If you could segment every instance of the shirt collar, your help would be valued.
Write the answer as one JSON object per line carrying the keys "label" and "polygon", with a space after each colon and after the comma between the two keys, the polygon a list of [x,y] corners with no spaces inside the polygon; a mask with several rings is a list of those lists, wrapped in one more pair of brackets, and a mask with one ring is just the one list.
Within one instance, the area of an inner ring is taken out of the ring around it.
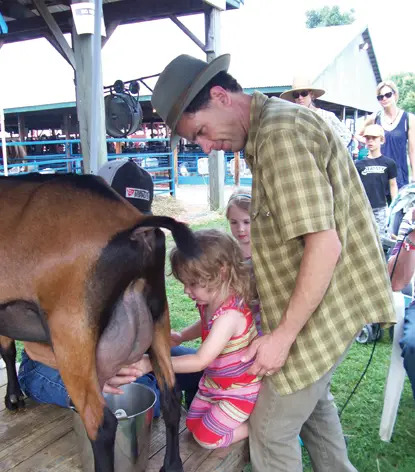
{"label": "shirt collar", "polygon": [[256,91],[252,94],[252,99],[250,109],[250,122],[249,126],[248,139],[245,148],[245,158],[252,163],[255,153],[255,149],[256,137],[259,129],[260,121],[260,117],[265,103],[268,99],[268,97],[260,92]]}

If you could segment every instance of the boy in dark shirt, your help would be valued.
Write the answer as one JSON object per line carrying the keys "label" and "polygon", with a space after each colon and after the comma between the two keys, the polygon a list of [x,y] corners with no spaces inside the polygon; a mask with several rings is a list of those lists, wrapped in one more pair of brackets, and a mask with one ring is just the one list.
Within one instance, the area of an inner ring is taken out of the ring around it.
{"label": "boy in dark shirt", "polygon": [[397,168],[395,162],[390,158],[381,155],[381,145],[385,142],[384,130],[380,125],[374,124],[366,127],[363,135],[366,141],[366,145],[369,150],[369,154],[367,158],[356,162],[356,166],[372,208],[373,213],[375,217],[380,236],[385,236],[387,219],[386,215],[387,205],[387,195],[390,195],[393,200],[397,194],[398,190],[396,178],[397,176]]}

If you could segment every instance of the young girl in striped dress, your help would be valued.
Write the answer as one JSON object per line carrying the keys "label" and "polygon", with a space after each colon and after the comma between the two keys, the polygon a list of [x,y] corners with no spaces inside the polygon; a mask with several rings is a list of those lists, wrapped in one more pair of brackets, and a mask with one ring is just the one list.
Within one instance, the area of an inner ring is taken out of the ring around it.
{"label": "young girl in striped dress", "polygon": [[[202,230],[195,233],[201,249],[201,256],[196,259],[186,259],[174,248],[170,257],[173,275],[183,283],[185,293],[195,302],[200,314],[200,321],[178,333],[176,341],[182,342],[201,337],[203,342],[195,354],[171,358],[175,373],[186,373],[205,370],[199,384],[199,389],[189,409],[186,422],[196,441],[202,446],[210,449],[228,446],[248,436],[248,419],[254,407],[260,387],[260,378],[247,373],[253,362],[243,363],[241,359],[252,341],[257,337],[257,331],[250,308],[244,300],[249,300],[249,272],[237,243],[231,236],[217,230]],[[150,360],[146,357],[139,363],[143,375],[151,370]]]}

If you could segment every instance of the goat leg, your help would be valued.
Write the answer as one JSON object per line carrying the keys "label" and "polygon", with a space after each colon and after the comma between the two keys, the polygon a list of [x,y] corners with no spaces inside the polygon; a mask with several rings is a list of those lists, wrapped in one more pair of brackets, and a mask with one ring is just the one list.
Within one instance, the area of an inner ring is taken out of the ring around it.
{"label": "goat leg", "polygon": [[163,466],[160,472],[183,472],[183,465],[180,457],[179,444],[179,429],[181,405],[180,399],[181,395],[175,386],[175,376],[172,367],[170,353],[170,326],[167,307],[164,319],[159,321],[154,327],[153,342],[149,351],[150,357],[157,380],[161,390],[161,407],[166,428],[166,452]]}
{"label": "goat leg", "polygon": [[[49,318],[49,326],[57,365],[69,395],[82,420],[91,443],[94,456],[95,472],[114,472],[114,444],[117,426],[117,419],[107,406],[101,392],[101,388],[98,381],[96,361],[97,329],[89,325],[88,318],[82,310],[81,302],[77,307],[71,299],[72,304],[70,309],[65,302]],[[77,311],[77,317],[71,314],[72,309]],[[75,319],[79,321],[75,324]]]}
{"label": "goat leg", "polygon": [[6,409],[15,410],[24,407],[24,396],[20,389],[16,369],[16,349],[14,340],[4,336],[0,336],[0,352],[6,365],[7,376],[8,378],[5,400]]}

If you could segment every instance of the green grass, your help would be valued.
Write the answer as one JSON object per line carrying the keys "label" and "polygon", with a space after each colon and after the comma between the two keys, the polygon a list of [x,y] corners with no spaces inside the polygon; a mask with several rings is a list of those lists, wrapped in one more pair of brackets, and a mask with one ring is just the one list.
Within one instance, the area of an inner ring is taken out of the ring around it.
{"label": "green grass", "polygon": [[[383,402],[383,394],[391,350],[391,342],[387,331],[383,339],[378,342],[371,364],[363,380],[342,414],[343,431],[348,440],[349,457],[359,472],[413,472],[415,468],[415,404],[408,379],[406,379],[393,435],[390,443],[382,442],[379,437],[379,428]],[[334,375],[332,385],[332,391],[337,405],[340,410],[359,379],[368,361],[373,345],[362,345],[354,342],[347,356]],[[167,289],[173,330],[179,330],[198,319],[198,314],[193,303],[183,292],[183,287],[170,276],[167,280]],[[211,227],[226,228],[226,223],[223,219],[204,225],[199,225],[196,229]],[[313,471],[304,448],[304,472]]]}

